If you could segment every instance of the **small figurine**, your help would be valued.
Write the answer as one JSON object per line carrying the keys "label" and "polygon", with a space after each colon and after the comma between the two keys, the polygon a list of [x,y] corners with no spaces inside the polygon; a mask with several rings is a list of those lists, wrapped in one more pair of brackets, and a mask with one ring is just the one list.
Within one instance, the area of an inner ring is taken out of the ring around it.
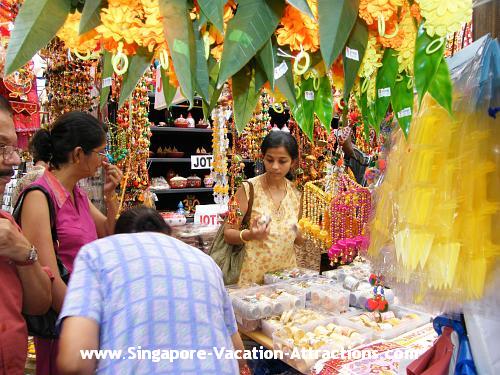
{"label": "small figurine", "polygon": [[181,200],[178,205],[178,209],[177,209],[176,213],[183,215],[185,215],[185,211],[184,206]]}

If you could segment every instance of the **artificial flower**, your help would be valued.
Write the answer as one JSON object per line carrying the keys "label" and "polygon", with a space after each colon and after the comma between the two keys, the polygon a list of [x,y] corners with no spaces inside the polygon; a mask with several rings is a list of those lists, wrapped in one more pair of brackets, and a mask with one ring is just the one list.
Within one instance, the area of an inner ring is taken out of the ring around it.
{"label": "artificial flower", "polygon": [[97,30],[102,36],[106,42],[111,42],[110,46],[117,45],[120,41],[130,46],[136,44],[134,38],[135,32],[130,32],[140,26],[141,22],[141,14],[142,6],[138,7],[135,7],[127,5],[115,5],[120,2],[117,0],[109,2],[108,8],[103,8],[101,11],[101,20],[102,24],[97,27]]}
{"label": "artificial flower", "polygon": [[284,14],[276,31],[278,45],[289,45],[291,51],[300,51],[302,49],[309,52],[314,52],[319,50],[319,25],[317,21],[318,13],[317,0],[307,0],[315,18],[316,19],[312,19],[291,5],[286,5]]}
{"label": "artificial flower", "polygon": [[370,31],[365,52],[358,74],[361,77],[367,78],[372,76],[382,64],[381,61],[383,56],[383,52],[377,42],[377,37]]}
{"label": "artificial flower", "polygon": [[436,35],[440,37],[446,37],[447,34],[456,32],[460,30],[463,24],[471,20],[472,16],[472,0],[417,0],[420,7],[421,16],[426,20],[424,25],[427,32],[431,37]]}
{"label": "artificial flower", "polygon": [[88,51],[92,51],[97,48],[98,40],[97,32],[94,29],[82,35],[79,35],[79,26],[81,18],[81,13],[76,12],[72,14],[69,14],[64,24],[60,29],[57,34],[57,35],[64,43],[66,47],[73,51],[76,50],[83,53]]}
{"label": "artificial flower", "polygon": [[398,8],[403,5],[403,0],[361,0],[359,7],[359,16],[366,21],[367,24],[370,25],[377,24],[379,17],[386,21],[390,19],[397,14]]}
{"label": "artificial flower", "polygon": [[344,78],[343,65],[342,56],[339,56],[332,66],[331,71],[334,89],[342,91],[344,87]]}
{"label": "artificial flower", "polygon": [[404,37],[402,40],[402,44],[396,49],[399,53],[398,54],[398,69],[399,73],[406,71],[409,75],[413,75],[413,66],[417,31],[411,12],[407,9],[403,9],[402,20],[399,26],[404,32]]}

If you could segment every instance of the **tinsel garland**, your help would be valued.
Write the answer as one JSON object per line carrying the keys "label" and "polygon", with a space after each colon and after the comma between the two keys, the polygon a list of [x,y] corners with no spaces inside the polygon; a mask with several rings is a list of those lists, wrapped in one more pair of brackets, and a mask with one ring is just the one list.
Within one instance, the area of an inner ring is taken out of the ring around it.
{"label": "tinsel garland", "polygon": [[227,174],[228,172],[228,167],[227,152],[229,145],[227,122],[228,115],[230,114],[230,107],[222,106],[218,106],[212,111],[213,129],[213,137],[212,144],[213,154],[212,175],[215,181],[214,192],[214,200],[216,204],[227,204],[229,201],[229,183]]}

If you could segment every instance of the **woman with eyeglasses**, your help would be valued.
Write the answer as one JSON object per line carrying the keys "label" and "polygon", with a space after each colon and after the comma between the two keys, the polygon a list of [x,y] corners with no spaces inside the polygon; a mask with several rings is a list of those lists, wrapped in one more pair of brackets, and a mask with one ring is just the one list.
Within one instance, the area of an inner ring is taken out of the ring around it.
{"label": "woman with eyeglasses", "polygon": [[[55,276],[52,288],[52,308],[57,312],[61,310],[66,291],[66,284],[60,276],[55,251],[66,268],[71,274],[74,259],[81,247],[99,238],[113,234],[118,210],[118,200],[115,190],[122,178],[122,173],[118,168],[108,162],[105,151],[106,143],[106,135],[103,124],[89,113],[79,112],[69,112],[59,117],[50,130],[41,130],[35,145],[35,151],[41,159],[48,161],[48,167],[42,176],[31,185],[40,186],[49,193],[55,218],[55,226],[58,242],[54,243],[51,227],[49,205],[45,193],[39,190],[28,191],[24,196],[20,218],[20,224],[25,235],[38,250],[39,261],[44,266],[49,266]],[[56,362],[58,340],[35,338],[36,355],[36,374],[57,375]],[[103,215],[91,202],[83,190],[78,187],[78,181],[95,175],[102,166],[105,172],[104,197],[107,208],[107,216]]]}

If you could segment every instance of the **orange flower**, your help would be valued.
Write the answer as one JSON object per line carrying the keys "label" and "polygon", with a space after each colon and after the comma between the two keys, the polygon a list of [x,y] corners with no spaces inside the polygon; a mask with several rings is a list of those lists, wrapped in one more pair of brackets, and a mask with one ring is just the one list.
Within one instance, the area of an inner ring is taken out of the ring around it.
{"label": "orange flower", "polygon": [[404,29],[398,25],[396,15],[391,19],[385,22],[385,33],[383,37],[379,35],[376,40],[383,46],[387,48],[391,48],[395,49],[399,48],[402,44],[405,37]]}
{"label": "orange flower", "polygon": [[359,7],[359,16],[366,21],[367,25],[372,25],[374,22],[377,23],[379,17],[383,18],[386,21],[390,19],[393,15],[397,14],[398,7],[403,6],[403,0],[361,0]]}
{"label": "orange flower", "polygon": [[418,4],[417,3],[413,3],[410,8],[411,16],[416,19],[417,23],[420,24],[422,17],[420,12],[420,8]]}
{"label": "orange flower", "polygon": [[338,90],[342,90],[344,86],[344,78],[343,65],[342,56],[339,56],[332,66],[331,70],[333,83],[334,87]]}
{"label": "orange flower", "polygon": [[299,51],[302,47],[305,51],[314,52],[319,49],[319,26],[317,21],[318,15],[317,0],[308,0],[310,7],[316,20],[313,20],[291,5],[287,5],[283,16],[276,32],[277,36],[277,41],[279,45],[289,45],[292,51]]}

